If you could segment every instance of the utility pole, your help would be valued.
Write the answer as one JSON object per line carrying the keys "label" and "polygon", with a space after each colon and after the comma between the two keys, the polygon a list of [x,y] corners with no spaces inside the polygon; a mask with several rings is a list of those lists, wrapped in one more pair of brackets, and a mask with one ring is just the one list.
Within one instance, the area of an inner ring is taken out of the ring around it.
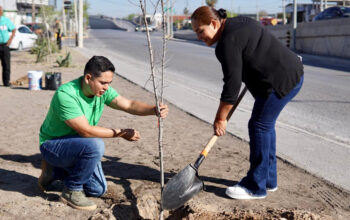
{"label": "utility pole", "polygon": [[[63,31],[64,35],[66,35],[66,26],[67,28],[66,23],[65,9],[66,8],[62,7],[62,17]],[[64,7],[64,0],[62,0],[62,4]]]}
{"label": "utility pole", "polygon": [[256,0],[256,20],[259,21],[259,11],[258,0]]}
{"label": "utility pole", "polygon": [[32,23],[35,23],[35,10],[36,12],[35,7],[36,9],[35,4],[35,0],[32,0]]}
{"label": "utility pole", "polygon": [[293,37],[292,39],[293,43],[293,47],[292,47],[295,52],[296,48],[296,37],[297,21],[297,0],[294,0],[293,15]]}
{"label": "utility pole", "polygon": [[74,0],[74,21],[75,19],[74,25],[75,29],[74,27],[75,39],[76,46],[78,46],[78,24],[79,26],[78,22],[78,18],[77,5],[77,0]]}
{"label": "utility pole", "polygon": [[282,0],[282,4],[283,16],[283,24],[286,24],[286,15],[285,4],[285,0]]}
{"label": "utility pole", "polygon": [[79,23],[78,40],[78,47],[83,48],[83,0],[79,0]]}
{"label": "utility pole", "polygon": [[173,38],[173,33],[174,27],[173,26],[174,22],[173,18],[174,12],[173,10],[174,6],[174,2],[171,0],[170,0],[171,2],[171,11],[170,16],[171,14],[171,19],[170,20],[171,24],[170,27],[171,27],[170,31],[171,29],[170,34],[170,38]]}
{"label": "utility pole", "polygon": [[321,13],[324,9],[324,7],[323,0],[320,0],[320,11]]}
{"label": "utility pole", "polygon": [[171,30],[170,21],[170,0],[167,0],[167,8],[166,6],[167,10],[166,16],[167,22],[166,20],[167,24],[167,29],[166,33],[167,31],[167,35],[170,39]]}

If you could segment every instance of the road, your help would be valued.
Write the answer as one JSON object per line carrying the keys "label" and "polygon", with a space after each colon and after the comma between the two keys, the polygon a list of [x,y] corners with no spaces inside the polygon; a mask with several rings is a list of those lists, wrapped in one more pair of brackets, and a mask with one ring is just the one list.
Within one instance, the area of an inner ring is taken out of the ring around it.
{"label": "road", "polygon": [[[294,100],[287,106],[278,119],[277,128],[277,134],[278,156],[312,173],[350,191],[350,156],[350,61],[306,55],[303,55],[305,67],[305,80],[302,90]],[[184,110],[205,121],[212,123],[215,115],[222,87],[222,76],[221,67],[215,57],[214,48],[205,46],[198,42],[190,42],[178,40],[170,40],[167,45],[167,54],[166,77],[164,94],[166,99]],[[119,74],[132,81],[151,90],[149,58],[145,33],[133,32],[127,32],[109,29],[92,29],[89,34],[89,38],[85,40],[83,52],[86,56],[99,55],[105,55],[113,61]],[[234,135],[248,141],[247,125],[254,100],[248,93],[229,123],[228,131]],[[156,32],[151,34],[153,46],[155,50],[156,62],[159,62],[161,55],[161,34]]]}

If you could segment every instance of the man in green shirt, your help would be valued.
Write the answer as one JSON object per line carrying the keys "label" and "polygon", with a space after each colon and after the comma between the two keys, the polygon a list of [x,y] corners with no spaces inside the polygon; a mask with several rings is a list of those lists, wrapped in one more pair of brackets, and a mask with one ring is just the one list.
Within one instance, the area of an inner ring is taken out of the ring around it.
{"label": "man in green shirt", "polygon": [[[7,17],[3,16],[3,9],[1,5],[0,8],[0,58],[2,65],[2,77],[4,86],[10,86],[10,51],[9,47],[15,35],[16,29],[14,25]],[[11,36],[9,36],[9,32],[13,32]]]}
{"label": "man in green shirt", "polygon": [[128,99],[118,94],[110,85],[112,81],[115,69],[112,63],[106,58],[102,56],[94,56],[88,62],[85,67],[83,76],[76,79],[63,85],[57,90],[52,99],[48,113],[40,129],[40,150],[43,157],[41,165],[42,173],[38,181],[39,186],[42,191],[46,191],[54,180],[63,180],[65,186],[60,198],[62,202],[78,209],[89,210],[94,210],[96,206],[93,201],[87,199],[85,195],[98,197],[104,194],[107,190],[107,186],[100,161],[104,153],[104,141],[100,138],[107,138],[120,137],[130,141],[135,141],[139,140],[140,136],[139,132],[133,129],[107,128],[97,126],[105,105],[115,109],[124,111],[131,114],[143,116],[150,115],[158,115],[163,118],[167,116],[168,112],[168,106],[164,104],[160,104],[158,113],[156,106],[147,104],[142,102]]}

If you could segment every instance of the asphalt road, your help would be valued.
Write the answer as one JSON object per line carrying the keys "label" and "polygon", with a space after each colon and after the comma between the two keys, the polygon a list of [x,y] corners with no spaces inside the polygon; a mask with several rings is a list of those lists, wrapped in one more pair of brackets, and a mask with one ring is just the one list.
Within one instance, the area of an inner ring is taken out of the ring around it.
{"label": "asphalt road", "polygon": [[[278,155],[294,164],[330,181],[350,191],[350,157],[350,61],[331,58],[326,58],[308,55],[302,55],[304,59],[305,71],[305,81],[302,89],[298,96],[282,111],[277,124],[277,133]],[[205,46],[198,42],[190,42],[178,40],[172,40],[167,42],[167,53],[166,78],[164,94],[166,99],[197,117],[210,123],[213,121],[219,100],[222,84],[222,76],[221,67],[214,54],[214,48]],[[85,40],[83,52],[88,56],[97,55],[105,55],[113,61],[119,74],[151,90],[151,84],[148,80],[150,75],[149,56],[145,33],[133,32],[127,32],[109,29],[92,29],[89,34],[89,38]],[[254,99],[248,93],[232,118],[228,130],[233,134],[248,141],[247,126]],[[162,44],[160,33],[155,32],[151,34],[156,63],[160,62]],[[94,24],[89,23],[94,28],[108,28],[109,24],[97,19]]]}

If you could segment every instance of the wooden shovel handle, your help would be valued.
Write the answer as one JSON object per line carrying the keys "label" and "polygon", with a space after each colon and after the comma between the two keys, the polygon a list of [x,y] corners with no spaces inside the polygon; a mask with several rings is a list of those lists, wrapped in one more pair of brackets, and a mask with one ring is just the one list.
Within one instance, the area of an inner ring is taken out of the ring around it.
{"label": "wooden shovel handle", "polygon": [[[200,155],[197,159],[194,165],[197,170],[198,168],[202,162],[207,156],[209,152],[215,143],[218,138],[218,136],[217,135],[213,135],[205,147],[202,151]],[[229,120],[244,96],[247,90],[247,89],[246,85],[240,94],[234,105],[227,116],[226,120],[229,121]]]}
{"label": "wooden shovel handle", "polygon": [[[247,87],[244,87],[244,88],[240,94],[234,105],[227,116],[226,120],[229,121],[233,113],[236,109],[240,102],[244,96],[247,90]],[[201,153],[205,158],[215,143],[218,137],[217,135],[213,135],[209,141],[206,146]]]}

